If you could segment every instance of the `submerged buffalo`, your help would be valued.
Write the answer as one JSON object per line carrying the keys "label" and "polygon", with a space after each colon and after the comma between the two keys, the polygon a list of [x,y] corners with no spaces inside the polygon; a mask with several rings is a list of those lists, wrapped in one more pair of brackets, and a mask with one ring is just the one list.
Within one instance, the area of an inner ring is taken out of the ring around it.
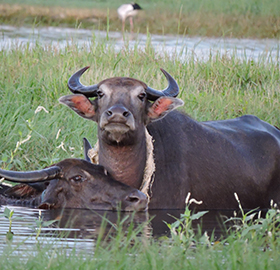
{"label": "submerged buffalo", "polygon": [[149,152],[147,147],[150,134],[153,150],[152,155],[155,165],[155,169],[148,182],[148,193],[150,197],[149,209],[165,209],[184,208],[186,195],[190,192],[194,198],[204,202],[197,208],[220,209],[238,208],[238,205],[233,193],[237,193],[244,208],[269,207],[271,198],[276,203],[280,204],[280,130],[250,114],[235,119],[219,121],[198,122],[187,115],[174,109],[184,104],[181,100],[175,97],[179,94],[179,88],[176,82],[166,71],[162,70],[168,81],[169,85],[165,90],[159,91],[151,88],[141,81],[132,78],[120,77],[106,79],[97,84],[85,87],[80,81],[80,77],[89,67],[85,67],[72,75],[68,82],[68,87],[75,94],[61,97],[60,102],[67,105],[82,117],[97,122],[98,126],[99,162],[112,174],[115,179],[135,188],[141,189],[146,174]]}
{"label": "submerged buffalo", "polygon": [[[50,167],[38,171],[24,172],[7,171],[0,169],[0,176],[10,181],[24,183],[11,188],[0,191],[0,204],[16,204],[32,206],[37,206],[42,209],[71,208],[86,208],[98,210],[114,210],[119,209],[125,211],[142,211],[146,210],[148,201],[146,195],[134,188],[128,186],[113,179],[102,166],[93,164],[85,160],[75,159],[66,159]],[[46,182],[47,180],[49,183],[47,187],[40,185],[40,182]]]}

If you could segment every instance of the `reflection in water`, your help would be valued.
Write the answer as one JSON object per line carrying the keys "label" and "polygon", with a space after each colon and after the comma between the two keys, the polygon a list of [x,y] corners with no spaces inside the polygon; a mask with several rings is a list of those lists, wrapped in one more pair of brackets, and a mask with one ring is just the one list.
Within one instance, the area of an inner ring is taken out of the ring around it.
{"label": "reflection in water", "polygon": [[125,230],[129,226],[132,221],[135,226],[143,225],[146,232],[149,237],[150,231],[148,222],[149,220],[149,214],[146,212],[133,213],[127,212],[101,211],[99,209],[98,211],[83,209],[55,209],[51,210],[45,211],[41,214],[44,220],[59,220],[55,225],[54,231],[57,228],[64,229],[66,228],[67,233],[67,237],[75,238],[90,239],[96,239],[101,231],[105,235],[116,232],[120,222]]}
{"label": "reflection in water", "polygon": [[[116,233],[118,224],[122,224],[123,231],[127,229],[132,221],[135,226],[142,225],[144,236],[158,238],[161,236],[169,236],[169,230],[167,225],[163,222],[172,223],[176,220],[172,217],[179,217],[183,210],[151,210],[148,212],[133,213],[123,212],[119,213],[111,211],[97,211],[82,209],[65,209],[63,210],[43,210],[42,215],[43,221],[57,220],[57,222],[42,230],[39,237],[39,241],[46,243],[51,243],[55,242],[55,247],[63,247],[70,252],[74,246],[78,250],[93,252],[95,241],[101,231],[106,236]],[[36,237],[39,215],[39,210],[30,208],[23,207],[7,206],[10,209],[14,209],[14,214],[12,224],[12,231],[14,234],[12,244],[18,252],[28,250],[33,251],[37,242]],[[196,232],[199,224],[202,228],[202,234],[206,231],[210,236],[214,231],[215,239],[220,238],[225,232],[222,224],[223,216],[229,217],[233,215],[233,211],[210,211],[200,220],[192,223]],[[0,255],[5,247],[6,237],[9,227],[9,221],[1,215],[5,209],[5,205],[0,208]],[[104,228],[104,215],[107,221]]]}
{"label": "reflection in water", "polygon": [[[179,218],[183,210],[151,210],[148,212],[141,212],[135,213],[123,212],[119,213],[111,211],[97,211],[82,209],[66,209],[62,210],[55,210],[45,211],[43,214],[44,220],[60,220],[56,225],[60,228],[69,228],[70,233],[70,237],[93,239],[97,237],[101,229],[104,216],[107,220],[105,230],[106,234],[115,232],[119,222],[125,220],[122,225],[124,229],[129,226],[132,221],[135,226],[142,225],[146,236],[151,236],[155,238],[162,236],[169,236],[170,234],[169,230],[165,222],[170,223],[174,222],[175,218]],[[229,217],[234,213],[231,211],[210,211],[202,218],[193,222],[193,228],[196,232],[199,226],[204,233],[206,230],[209,235],[214,231],[216,239],[225,234],[223,222],[226,216]]]}
{"label": "reflection in water", "polygon": [[1,36],[0,39],[0,50],[8,49],[16,45],[19,46],[29,43],[31,47],[36,44],[40,44],[43,46],[52,46],[63,49],[69,45],[75,44],[80,48],[89,49],[93,46],[95,41],[100,41],[112,46],[118,51],[125,47],[131,49],[145,49],[147,43],[150,43],[158,53],[166,53],[172,57],[176,54],[183,61],[193,57],[199,60],[207,60],[211,55],[214,56],[218,53],[221,55],[233,55],[238,58],[252,59],[256,61],[266,59],[273,62],[279,58],[279,53],[280,41],[276,39],[242,39],[220,38],[211,38],[165,35],[167,36],[157,35],[150,35],[138,34],[136,38],[128,42],[124,42],[121,32],[114,32],[94,31],[90,30],[52,27],[36,28],[29,28],[23,27],[17,28],[12,26],[0,25]]}

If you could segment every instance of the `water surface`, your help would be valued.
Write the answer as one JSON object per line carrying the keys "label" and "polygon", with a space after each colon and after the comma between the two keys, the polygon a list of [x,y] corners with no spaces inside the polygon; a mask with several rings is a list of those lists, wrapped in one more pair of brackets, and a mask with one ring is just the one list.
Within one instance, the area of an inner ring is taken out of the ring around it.
{"label": "water surface", "polygon": [[[63,247],[69,254],[74,247],[78,251],[93,252],[97,238],[101,230],[107,235],[116,233],[116,229],[120,220],[124,221],[122,224],[123,231],[127,229],[131,222],[137,226],[143,226],[144,237],[152,237],[156,239],[163,236],[170,237],[170,232],[165,222],[170,223],[176,222],[174,217],[179,217],[183,210],[151,210],[148,212],[133,213],[125,212],[118,213],[113,211],[96,211],[84,209],[44,210],[40,213],[39,209],[27,208],[29,207],[7,206],[4,205],[0,207],[0,254],[2,254],[7,246],[6,235],[9,229],[9,220],[2,215],[6,206],[14,212],[12,223],[13,241],[9,244],[19,253],[25,254],[27,250],[31,252],[36,250],[36,243],[40,242],[41,244],[46,245],[54,243],[57,248]],[[211,211],[200,220],[193,223],[194,230],[197,231],[198,227],[209,235],[214,234],[216,240],[226,233],[223,224],[223,220],[233,215],[233,211]],[[56,222],[46,227],[43,227],[38,239],[35,238],[38,231],[38,223],[39,217],[44,221],[56,220]],[[103,217],[106,217],[105,227],[102,225]]]}
{"label": "water surface", "polygon": [[88,49],[98,41],[105,42],[106,44],[114,46],[116,50],[120,50],[124,47],[144,49],[149,42],[158,53],[166,53],[171,57],[175,55],[179,56],[182,61],[188,60],[191,57],[201,60],[207,60],[210,55],[214,55],[218,53],[224,55],[233,55],[239,58],[251,59],[257,61],[261,58],[265,58],[269,60],[276,60],[279,56],[280,41],[276,39],[245,39],[190,37],[186,36],[158,35],[148,35],[140,34],[132,36],[127,34],[124,43],[122,34],[118,32],[112,32],[96,31],[81,29],[62,28],[56,27],[33,28],[21,27],[17,28],[12,26],[0,25],[0,30],[2,34],[0,40],[0,49],[3,50],[9,49],[16,45],[17,47],[28,43],[29,45],[40,44],[43,46],[49,46],[58,47],[62,49],[71,44],[75,44],[82,49]]}

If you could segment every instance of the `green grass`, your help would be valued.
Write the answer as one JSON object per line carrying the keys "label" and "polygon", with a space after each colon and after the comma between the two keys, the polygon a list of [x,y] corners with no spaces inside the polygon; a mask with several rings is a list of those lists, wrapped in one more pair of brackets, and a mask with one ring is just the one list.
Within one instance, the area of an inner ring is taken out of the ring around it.
{"label": "green grass", "polygon": [[[199,0],[195,1],[187,0],[165,1],[156,0],[152,1],[145,0],[137,1],[143,8],[136,18],[136,24],[135,31],[145,33],[148,28],[151,33],[166,34],[179,34],[195,36],[252,37],[253,38],[280,38],[280,2],[277,0],[264,1],[260,0],[237,0],[233,1],[213,0]],[[0,0],[0,23],[17,25],[20,26],[25,25],[48,26],[46,25],[75,27],[78,25],[83,28],[106,30],[108,26],[108,18],[110,31],[120,31],[121,24],[117,16],[116,9],[124,2],[120,0],[113,1],[67,0],[50,1],[34,0]],[[127,22],[127,29],[129,32],[129,27]]]}

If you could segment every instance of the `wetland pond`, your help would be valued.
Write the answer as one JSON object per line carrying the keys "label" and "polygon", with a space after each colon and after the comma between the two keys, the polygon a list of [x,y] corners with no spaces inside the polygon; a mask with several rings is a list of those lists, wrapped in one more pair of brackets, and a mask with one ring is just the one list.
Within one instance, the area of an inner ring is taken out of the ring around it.
{"label": "wetland pond", "polygon": [[[80,29],[58,28],[27,28],[23,27],[17,28],[12,26],[0,25],[1,36],[0,41],[0,50],[8,50],[27,45],[31,48],[37,44],[47,48],[62,49],[72,44],[76,45],[81,49],[89,49],[97,42],[102,42],[108,46],[113,46],[117,51],[123,48],[144,49],[149,44],[154,48],[156,52],[179,57],[183,62],[192,59],[206,60],[212,55],[218,54],[233,55],[241,59],[248,59],[257,61],[264,58],[268,61],[278,62],[280,44],[279,40],[269,39],[262,40],[213,38],[149,35],[138,34],[135,38],[124,42],[121,33],[115,32],[105,32]],[[101,211],[94,211],[82,209],[78,210],[71,209],[57,210],[43,210],[40,217],[39,210],[25,207],[9,206],[7,207],[14,210],[11,229],[14,234],[12,245],[16,246],[21,243],[20,248],[31,250],[36,243],[36,233],[38,226],[38,221],[41,217],[45,221],[56,220],[58,221],[47,227],[43,227],[39,237],[52,242],[60,232],[66,236],[60,239],[56,246],[60,245],[70,250],[74,247],[78,250],[92,250],[101,227],[102,219],[106,212]],[[162,236],[169,235],[169,230],[164,221],[172,224],[175,220],[172,216],[179,217],[183,210],[171,211],[162,210],[160,211],[150,211],[146,213],[137,213],[133,217],[131,213],[120,213],[119,217],[117,212],[107,212],[106,217],[109,221],[106,229],[110,230],[119,220],[125,219],[129,222],[132,216],[135,224],[146,224],[145,231],[147,235],[156,238]],[[221,212],[211,211],[202,218],[202,232],[207,231],[209,236],[214,229],[217,238],[224,230],[222,223],[223,216],[232,217],[234,211]],[[0,209],[0,254],[5,249],[6,234],[9,229],[9,220],[2,215],[6,206],[2,205]],[[195,230],[200,221],[193,223]]]}
{"label": "wetland pond", "polygon": [[221,55],[233,55],[238,58],[248,59],[258,61],[258,59],[277,60],[279,56],[280,41],[276,39],[243,39],[196,37],[163,35],[150,35],[138,34],[133,36],[127,35],[124,43],[122,34],[119,32],[114,32],[94,31],[90,30],[52,27],[38,28],[16,27],[5,25],[0,25],[1,36],[0,41],[0,49],[3,50],[11,48],[14,46],[21,46],[28,43],[31,47],[36,44],[40,44],[43,46],[52,46],[56,48],[62,49],[69,45],[74,44],[83,49],[89,49],[96,42],[103,42],[107,45],[112,46],[118,51],[123,48],[138,49],[143,49],[150,43],[156,52],[172,56],[177,55],[184,61],[189,59],[206,60],[217,53]]}
{"label": "wetland pond", "polygon": [[[146,237],[151,237],[157,239],[163,236],[169,236],[170,232],[165,222],[170,224],[176,221],[174,217],[180,217],[180,213],[184,213],[184,210],[151,210],[147,212],[132,213],[128,212],[98,211],[83,209],[74,209],[40,210],[32,208],[7,205],[9,206],[2,205],[0,208],[0,254],[2,254],[6,245],[6,235],[9,229],[9,220],[2,215],[6,207],[14,211],[11,230],[14,235],[11,244],[18,252],[23,252],[27,250],[32,251],[35,247],[37,241],[36,236],[38,230],[39,218],[45,222],[56,220],[57,221],[48,226],[43,226],[39,235],[39,240],[46,244],[55,242],[57,248],[62,247],[70,252],[72,248],[82,251],[91,252],[93,251],[98,235],[102,229],[105,236],[111,233],[115,234],[118,220],[122,222],[122,227],[125,231],[133,219],[134,226],[140,225],[143,226],[143,232]],[[233,211],[210,211],[200,219],[193,222],[193,228],[196,232],[199,226],[204,234],[205,231],[210,236],[213,231],[216,239],[225,234],[225,228],[222,222],[233,216]],[[104,215],[107,221],[105,225],[101,223]]]}

